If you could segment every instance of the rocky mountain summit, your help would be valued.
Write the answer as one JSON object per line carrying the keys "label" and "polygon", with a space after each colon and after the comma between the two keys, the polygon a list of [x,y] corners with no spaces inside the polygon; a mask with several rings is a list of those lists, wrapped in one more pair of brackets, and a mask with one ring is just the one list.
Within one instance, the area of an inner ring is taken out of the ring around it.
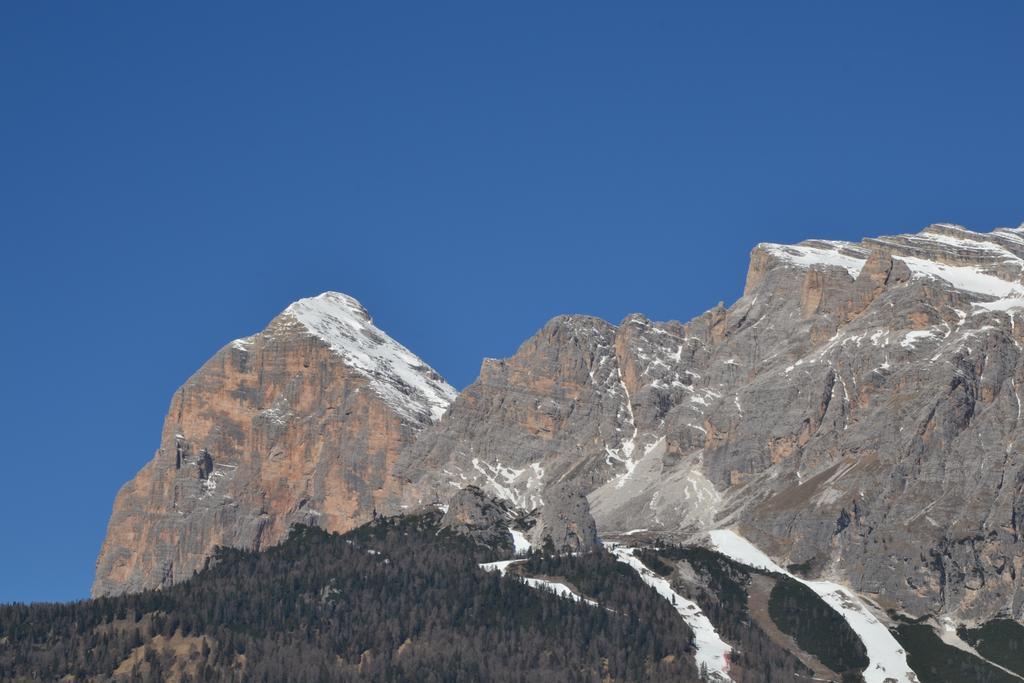
{"label": "rocky mountain summit", "polygon": [[295,522],[341,532],[371,519],[376,507],[401,486],[391,474],[399,453],[422,429],[439,419],[457,392],[421,360],[374,326],[368,312],[352,297],[330,292],[293,303],[260,333],[227,344],[174,394],[156,455],[117,495],[106,539],[97,562],[94,596],[169,585],[192,575],[218,545],[254,550],[281,542]]}
{"label": "rocky mountain summit", "polygon": [[1021,616],[1020,518],[1024,505],[1024,473],[1019,452],[1021,359],[1019,318],[1024,308],[1024,229],[1002,229],[983,235],[953,225],[933,225],[918,234],[868,239],[860,243],[810,241],[791,246],[762,243],[753,250],[744,295],[728,309],[720,305],[686,324],[653,322],[634,314],[617,326],[584,315],[555,318],[508,360],[485,360],[479,379],[460,394],[444,420],[426,430],[399,458],[398,473],[414,482],[407,495],[472,483],[525,506],[543,503],[550,483],[572,481],[586,491],[601,534],[646,533],[697,539],[707,530],[732,526],[780,559],[809,566],[816,575],[836,577],[893,609],[979,619],[1000,612]]}
{"label": "rocky mountain summit", "polygon": [[[444,503],[470,485],[524,513],[565,515],[583,497],[603,537],[656,535],[697,543],[711,530],[731,528],[780,562],[805,567],[808,575],[842,582],[880,606],[915,615],[931,614],[964,622],[1023,614],[1021,520],[1024,515],[1024,466],[1020,451],[1021,314],[1024,310],[1024,228],[983,233],[940,223],[915,234],[866,239],[857,243],[812,240],[795,245],[760,244],[753,249],[743,297],[727,308],[720,304],[688,323],[652,321],[634,314],[616,325],[586,315],[554,318],[507,360],[485,359],[478,379],[458,395],[416,357],[378,331],[355,301],[334,293],[292,304],[265,332],[226,346],[175,395],[157,456],[119,495],[93,589],[98,595],[167,584],[189,575],[217,543],[250,549],[276,543],[296,520],[342,531],[373,515]],[[574,513],[564,537],[590,538]]]}

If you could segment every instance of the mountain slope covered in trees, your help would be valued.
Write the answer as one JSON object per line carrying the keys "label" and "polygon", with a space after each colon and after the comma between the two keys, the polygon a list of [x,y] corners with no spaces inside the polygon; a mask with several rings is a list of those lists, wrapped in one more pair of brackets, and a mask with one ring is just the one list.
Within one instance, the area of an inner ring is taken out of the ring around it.
{"label": "mountain slope covered in trees", "polygon": [[597,607],[531,588],[513,577],[484,572],[477,564],[506,554],[439,529],[437,512],[379,520],[341,536],[298,526],[284,543],[261,553],[221,549],[206,569],[184,583],[163,590],[66,604],[0,607],[0,676],[3,680],[146,681],[692,681],[700,679],[692,658],[691,633],[669,604],[601,552],[572,559],[571,567],[580,586],[601,586]]}
{"label": "mountain slope covered in trees", "polygon": [[[74,603],[0,606],[0,681],[429,681],[718,682],[751,683],[809,681],[862,682],[868,662],[860,636],[822,599],[787,576],[746,566],[708,548],[666,545],[656,540],[641,545],[636,556],[682,596],[696,603],[731,650],[724,674],[699,669],[694,633],[673,599],[646,584],[634,569],[602,549],[581,553],[533,552],[515,559],[508,538],[458,532],[444,525],[439,510],[381,518],[342,535],[297,525],[284,543],[260,553],[220,548],[204,569],[185,582],[164,589]],[[891,614],[893,633],[907,653],[921,683],[1011,683],[1019,678],[1019,624],[1004,620],[960,633],[982,656],[943,643],[933,626]],[[569,599],[544,589],[552,584],[580,599]]]}

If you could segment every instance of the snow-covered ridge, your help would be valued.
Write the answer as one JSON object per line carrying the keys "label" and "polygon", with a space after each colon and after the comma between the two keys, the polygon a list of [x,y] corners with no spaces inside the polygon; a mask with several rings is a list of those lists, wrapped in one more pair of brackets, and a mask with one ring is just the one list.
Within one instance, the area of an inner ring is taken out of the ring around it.
{"label": "snow-covered ridge", "polygon": [[338,292],[326,292],[316,296],[299,300],[287,307],[281,316],[293,319],[344,359],[347,365],[367,377],[373,390],[403,417],[419,421],[425,416],[434,421],[440,419],[458,392],[417,356],[376,327],[366,309],[354,298]]}
{"label": "snow-covered ridge", "polygon": [[872,250],[881,250],[906,264],[915,278],[924,278],[942,281],[951,288],[979,299],[975,304],[982,310],[1007,310],[1024,307],[1024,228],[1000,228],[988,233],[977,233],[955,224],[934,224],[917,233],[867,239],[860,243],[836,241],[811,240],[795,245],[764,243],[757,247],[786,265],[803,269],[842,266],[854,279],[858,276]]}
{"label": "snow-covered ridge", "polygon": [[813,266],[836,266],[845,268],[854,279],[858,276],[868,256],[868,251],[852,243],[844,242],[833,242],[816,241],[797,245],[786,245],[767,243],[761,243],[758,247],[780,260],[799,267],[807,268]]}
{"label": "snow-covered ridge", "polygon": [[918,678],[907,662],[906,653],[885,625],[878,620],[861,600],[845,587],[831,581],[809,581],[794,575],[781,567],[762,551],[738,534],[730,530],[721,529],[709,532],[710,543],[716,551],[742,564],[755,568],[788,576],[804,584],[812,590],[845,619],[864,644],[870,664],[863,674],[866,683],[885,683],[892,680],[901,683],[918,683]]}
{"label": "snow-covered ridge", "polygon": [[937,224],[915,235],[903,235],[890,238],[879,238],[873,241],[891,249],[894,256],[906,264],[915,278],[925,278],[942,281],[949,287],[977,299],[975,306],[982,310],[1008,310],[1024,307],[1024,240],[1019,229],[999,228],[990,233],[976,233],[957,225]]}

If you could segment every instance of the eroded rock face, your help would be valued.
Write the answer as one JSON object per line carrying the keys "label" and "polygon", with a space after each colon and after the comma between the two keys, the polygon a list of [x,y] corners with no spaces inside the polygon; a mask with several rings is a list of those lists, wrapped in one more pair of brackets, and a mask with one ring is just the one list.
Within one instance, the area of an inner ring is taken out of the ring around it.
{"label": "eroded rock face", "polygon": [[461,393],[442,422],[429,428],[400,456],[398,470],[411,484],[404,494],[414,500],[473,483],[522,507],[547,506],[554,486],[573,485],[586,493],[602,534],[637,530],[695,538],[708,529],[732,526],[784,562],[809,562],[814,571],[845,581],[881,602],[915,614],[940,613],[971,620],[1003,611],[1023,617],[1021,523],[1024,513],[1024,465],[1020,450],[1021,314],[1024,310],[1024,229],[979,234],[951,225],[934,225],[920,233],[848,243],[812,241],[793,246],[763,244],[753,250],[744,296],[729,308],[720,305],[688,323],[656,323],[634,314],[616,326],[578,315],[556,318],[507,360],[485,360],[479,380]]}
{"label": "eroded rock face", "polygon": [[[396,473],[413,483],[408,492],[418,503],[446,497],[465,484],[483,485],[522,509],[531,510],[543,504],[540,492],[545,482],[552,481],[582,465],[592,469],[590,453],[608,448],[617,454],[630,436],[616,430],[629,416],[623,387],[614,361],[614,327],[601,320],[583,316],[565,316],[554,319],[521,347],[515,357],[507,360],[485,359],[478,380],[465,390],[446,417],[444,429],[430,430],[401,456]],[[610,467],[594,474],[594,483],[605,480],[612,471]]]}
{"label": "eroded rock face", "polygon": [[545,489],[546,503],[538,511],[536,524],[530,529],[529,536],[532,547],[539,548],[551,547],[558,552],[589,552],[597,549],[600,545],[595,521],[590,512],[589,504],[583,491],[570,482],[550,486]]}
{"label": "eroded rock face", "polygon": [[461,489],[452,496],[439,526],[471,538],[484,545],[509,548],[519,545],[513,541],[513,528],[529,547],[538,550],[548,549],[557,552],[591,552],[600,547],[595,521],[590,513],[587,499],[583,491],[573,484],[556,484],[545,489],[547,500],[543,506],[530,511],[516,508],[506,500],[489,493],[476,486],[471,485]]}
{"label": "eroded rock face", "polygon": [[488,545],[512,547],[513,543],[509,525],[516,514],[509,504],[486,494],[479,487],[469,486],[460,490],[451,498],[447,509],[440,522],[440,527],[471,538],[482,544]]}
{"label": "eroded rock face", "polygon": [[456,393],[433,370],[374,326],[367,312],[353,299],[342,294],[330,293],[294,303],[261,333],[226,345],[175,393],[155,457],[117,495],[106,539],[98,560],[93,595],[103,595],[163,586],[185,579],[202,566],[215,545],[258,549],[282,541],[293,523],[304,523],[342,532],[368,520],[400,488],[391,473],[398,454],[422,428],[439,418]]}

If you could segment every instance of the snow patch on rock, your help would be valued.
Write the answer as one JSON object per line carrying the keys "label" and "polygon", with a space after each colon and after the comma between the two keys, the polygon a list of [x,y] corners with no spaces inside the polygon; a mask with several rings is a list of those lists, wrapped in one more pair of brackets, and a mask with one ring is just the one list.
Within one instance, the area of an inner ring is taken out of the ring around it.
{"label": "snow patch on rock", "polygon": [[[786,245],[765,243],[758,246],[763,250],[782,261],[796,266],[805,268],[813,266],[836,266],[845,268],[855,280],[866,262],[867,254],[865,250],[852,244],[840,242],[826,242],[820,241],[821,247],[804,245]],[[863,257],[851,256],[850,252],[863,254]]]}
{"label": "snow patch on rock", "polygon": [[318,296],[299,300],[289,306],[282,314],[296,320],[312,335],[324,342],[351,367],[368,378],[374,391],[379,395],[403,417],[416,420],[425,417],[436,422],[442,416],[456,396],[458,392],[417,356],[376,327],[366,309],[355,298],[336,292],[326,292]]}

